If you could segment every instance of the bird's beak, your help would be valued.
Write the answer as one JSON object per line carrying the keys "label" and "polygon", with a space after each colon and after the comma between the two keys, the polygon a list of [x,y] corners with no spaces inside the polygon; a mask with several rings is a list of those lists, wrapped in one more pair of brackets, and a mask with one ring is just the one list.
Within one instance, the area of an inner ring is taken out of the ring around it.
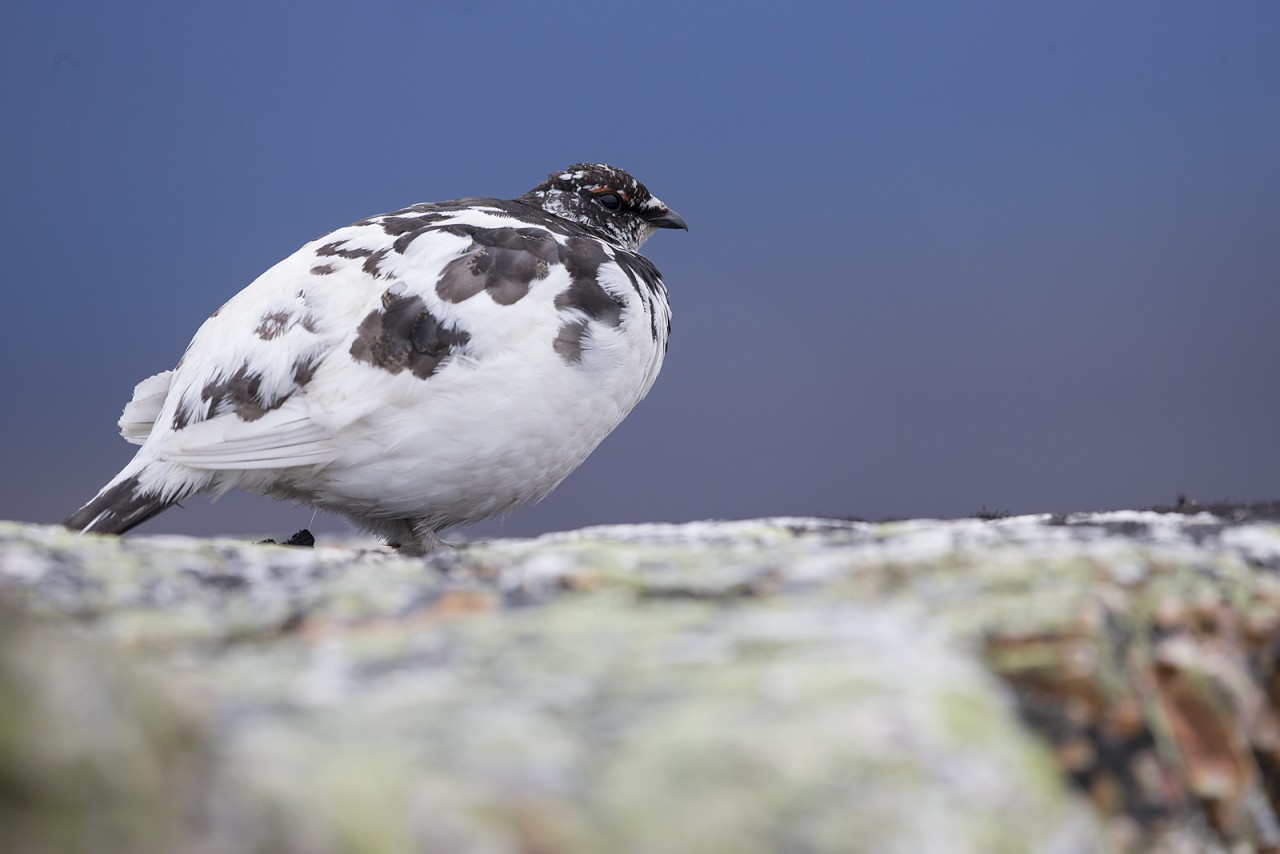
{"label": "bird's beak", "polygon": [[667,228],[688,230],[687,224],[681,216],[673,211],[664,208],[659,211],[656,211],[654,215],[648,215],[644,217],[646,223],[655,228]]}

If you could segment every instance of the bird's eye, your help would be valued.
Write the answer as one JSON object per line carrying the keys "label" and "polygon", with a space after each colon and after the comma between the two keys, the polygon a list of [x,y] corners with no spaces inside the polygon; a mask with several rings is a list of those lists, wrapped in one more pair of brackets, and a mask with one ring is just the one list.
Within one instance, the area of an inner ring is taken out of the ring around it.
{"label": "bird's eye", "polygon": [[618,210],[622,203],[620,197],[614,193],[605,193],[594,196],[598,202],[609,210]]}

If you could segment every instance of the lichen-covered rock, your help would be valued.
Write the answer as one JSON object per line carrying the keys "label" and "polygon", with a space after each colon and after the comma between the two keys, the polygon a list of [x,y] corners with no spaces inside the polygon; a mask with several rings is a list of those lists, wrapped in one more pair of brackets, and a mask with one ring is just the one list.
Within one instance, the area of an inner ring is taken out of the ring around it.
{"label": "lichen-covered rock", "polygon": [[193,711],[175,704],[64,627],[60,630],[35,620],[0,597],[0,849],[8,854],[41,854],[173,850],[201,838],[207,829],[206,795],[210,761],[203,723]]}
{"label": "lichen-covered rock", "polygon": [[[33,717],[31,697],[75,686],[87,708],[115,696],[116,756],[160,769],[150,779],[180,783],[120,787],[118,799],[158,828],[169,850],[344,852],[995,851],[1266,850],[1279,844],[1280,748],[1275,666],[1280,648],[1280,530],[1270,523],[1206,515],[1115,514],[878,524],[806,519],[598,528],[526,541],[494,541],[415,561],[351,543],[305,550],[221,540],[77,537],[59,529],[0,522],[0,592],[22,606],[0,660],[0,722],[18,720],[16,742],[0,733],[0,781],[31,774],[32,762],[7,747],[43,730],[93,759],[83,720]],[[63,643],[80,669],[60,667],[22,693],[9,690],[11,668]],[[36,790],[0,788],[0,815],[35,816],[67,800],[56,785]],[[129,689],[107,688],[82,672],[106,667]],[[171,731],[181,732],[179,758],[164,764]],[[55,851],[107,851],[70,842]]]}

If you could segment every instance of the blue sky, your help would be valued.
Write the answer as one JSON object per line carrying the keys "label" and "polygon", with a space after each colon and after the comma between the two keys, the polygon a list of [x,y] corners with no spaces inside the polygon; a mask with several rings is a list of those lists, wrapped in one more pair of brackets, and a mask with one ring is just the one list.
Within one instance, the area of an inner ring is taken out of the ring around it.
{"label": "blue sky", "polygon": [[[136,380],[171,366],[209,312],[301,243],[354,220],[416,202],[479,195],[513,197],[572,161],[606,161],[630,170],[691,223],[691,233],[658,233],[645,250],[666,276],[676,318],[668,362],[652,394],[582,468],[545,502],[471,533],[522,535],[595,523],[787,514],[884,517],[1079,510],[1170,503],[1182,492],[1202,500],[1280,498],[1280,6],[1272,2],[735,3],[294,2],[197,4],[15,0],[0,36],[3,310],[0,319],[6,410],[0,421],[0,517],[55,522],[92,495],[131,456],[114,423]],[[167,512],[140,531],[288,533],[312,523],[312,511],[236,495]],[[340,532],[342,521],[320,517],[313,528]]]}

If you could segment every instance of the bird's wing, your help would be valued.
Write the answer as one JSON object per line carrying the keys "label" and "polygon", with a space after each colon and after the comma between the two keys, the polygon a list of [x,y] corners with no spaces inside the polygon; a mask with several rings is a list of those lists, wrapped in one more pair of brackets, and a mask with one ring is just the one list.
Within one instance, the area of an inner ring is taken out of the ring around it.
{"label": "bird's wing", "polygon": [[[570,236],[550,223],[528,224],[493,199],[419,206],[358,223],[311,242],[261,276],[221,308],[200,328],[170,379],[168,392],[157,414],[131,403],[131,424],[149,414],[156,424],[149,434],[160,457],[195,468],[214,470],[266,469],[327,463],[337,458],[353,424],[383,406],[412,399],[415,406],[429,405],[437,374],[467,370],[503,349],[515,335],[544,336],[549,353],[561,321],[549,294],[569,284]],[[590,272],[608,260],[602,253]]]}
{"label": "bird's wing", "polygon": [[269,270],[223,306],[200,327],[172,375],[167,394],[151,434],[163,458],[196,468],[225,469],[284,467],[324,461],[326,430],[310,416],[308,407],[298,405],[320,367],[340,343],[343,333],[343,317],[325,312],[329,289],[307,283],[305,248]]}
{"label": "bird's wing", "polygon": [[253,422],[246,422],[233,416],[222,416],[207,420],[178,433],[165,449],[164,458],[196,469],[219,470],[247,470],[284,468],[331,462],[337,450],[331,435],[302,408],[286,405]]}

